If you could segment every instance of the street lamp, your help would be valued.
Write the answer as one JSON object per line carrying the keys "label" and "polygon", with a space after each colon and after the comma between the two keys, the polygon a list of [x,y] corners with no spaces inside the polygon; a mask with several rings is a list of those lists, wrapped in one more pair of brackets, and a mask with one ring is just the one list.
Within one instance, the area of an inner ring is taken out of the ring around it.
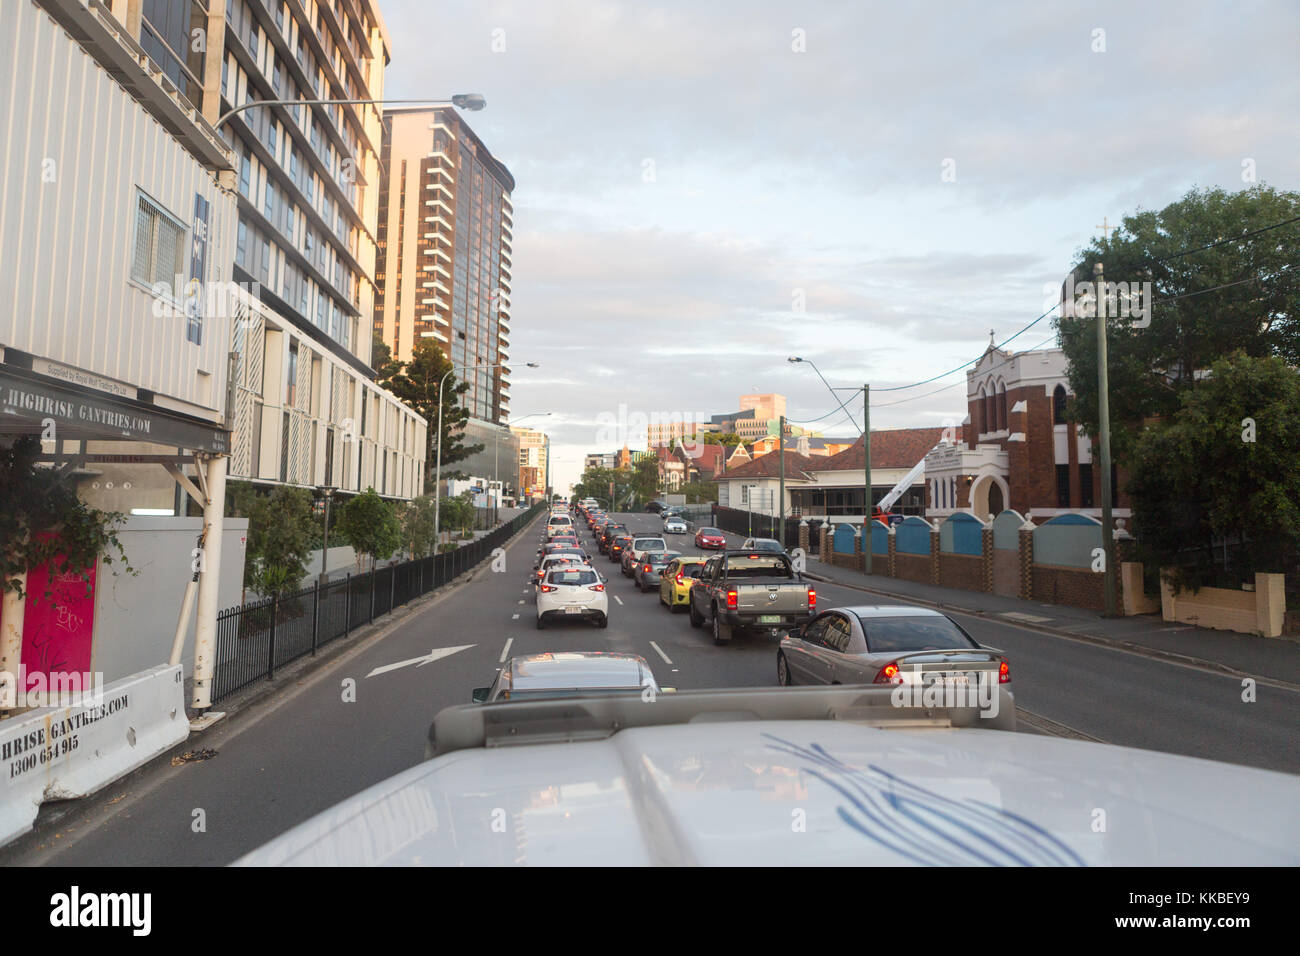
{"label": "street lamp", "polygon": [[[463,371],[514,367],[507,363],[490,363],[471,366],[452,366],[440,379],[438,394],[438,409],[437,452],[435,478],[435,534],[440,536],[441,448],[443,433],[442,429],[443,413],[443,388],[448,377],[458,370]],[[530,362],[525,367],[537,368],[539,364]]]}
{"label": "street lamp", "polygon": [[[870,396],[869,385],[864,384],[862,388],[864,405],[862,431],[864,458],[864,517],[863,530],[869,532],[871,525],[872,503],[871,446],[869,412]],[[834,398],[836,390],[825,379],[812,361],[798,357],[791,357],[786,360],[791,363],[805,363],[813,367]],[[864,574],[872,574],[872,561],[869,549],[864,564]],[[843,409],[847,401],[838,403],[838,409]],[[840,390],[857,390],[841,388]]]}
{"label": "street lamp", "polygon": [[218,129],[228,120],[243,110],[264,106],[327,105],[371,105],[394,104],[423,104],[431,107],[452,106],[469,111],[482,110],[486,105],[486,99],[480,94],[456,94],[448,100],[410,99],[323,99],[253,100],[233,108],[221,116],[214,125],[214,129]]}
{"label": "street lamp", "polygon": [[[499,454],[499,434],[494,442],[494,483],[498,485],[496,501],[499,514],[500,487],[498,466]],[[532,413],[528,415],[522,416],[506,423],[507,428],[522,421],[532,417],[543,416],[549,416],[553,413],[548,411],[541,413]],[[494,524],[498,519],[498,515],[494,514]]]}

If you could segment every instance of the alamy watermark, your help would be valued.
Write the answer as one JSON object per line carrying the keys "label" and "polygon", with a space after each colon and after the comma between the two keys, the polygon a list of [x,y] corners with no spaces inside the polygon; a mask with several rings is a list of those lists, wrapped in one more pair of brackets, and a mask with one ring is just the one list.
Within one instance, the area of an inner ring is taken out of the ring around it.
{"label": "alamy watermark", "polygon": [[1150,324],[1152,297],[1152,282],[1148,280],[1137,282],[1120,281],[1095,283],[1091,281],[1076,282],[1073,272],[1066,277],[1063,287],[1048,282],[1044,287],[1044,310],[1049,310],[1059,303],[1062,320],[1078,318],[1095,318],[1100,313],[1101,317],[1127,319],[1133,328],[1147,328]]}

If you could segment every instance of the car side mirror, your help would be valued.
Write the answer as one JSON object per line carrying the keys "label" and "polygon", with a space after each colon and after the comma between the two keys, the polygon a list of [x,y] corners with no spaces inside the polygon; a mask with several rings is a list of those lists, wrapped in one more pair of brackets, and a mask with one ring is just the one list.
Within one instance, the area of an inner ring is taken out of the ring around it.
{"label": "car side mirror", "polygon": [[490,687],[479,687],[472,690],[472,701],[475,703],[482,703],[487,702],[490,691]]}

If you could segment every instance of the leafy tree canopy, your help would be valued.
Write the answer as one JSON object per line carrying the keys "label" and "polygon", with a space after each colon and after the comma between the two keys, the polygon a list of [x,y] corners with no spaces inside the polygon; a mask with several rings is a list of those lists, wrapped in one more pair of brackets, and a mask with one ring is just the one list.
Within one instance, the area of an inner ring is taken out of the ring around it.
{"label": "leafy tree canopy", "polygon": [[[1125,464],[1145,418],[1172,415],[1181,407],[1184,393],[1197,387],[1198,377],[1218,359],[1238,348],[1250,357],[1279,356],[1293,365],[1300,363],[1300,221],[1254,237],[1171,258],[1164,258],[1300,216],[1300,193],[1277,191],[1262,184],[1242,191],[1194,190],[1160,211],[1140,211],[1128,217],[1109,241],[1099,238],[1079,254],[1073,273],[1075,283],[1092,281],[1094,263],[1103,262],[1106,282],[1151,283],[1152,307],[1145,327],[1130,320],[1110,318],[1107,325],[1112,447],[1116,460]],[[1077,317],[1054,320],[1069,364],[1070,387],[1074,397],[1071,414],[1090,434],[1098,434],[1097,403],[1096,318]]]}

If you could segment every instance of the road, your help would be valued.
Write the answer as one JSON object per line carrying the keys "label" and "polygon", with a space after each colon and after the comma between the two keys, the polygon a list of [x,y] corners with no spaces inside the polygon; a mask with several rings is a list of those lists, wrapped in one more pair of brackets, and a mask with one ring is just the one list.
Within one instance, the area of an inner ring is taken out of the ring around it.
{"label": "road", "polygon": [[[715,647],[707,631],[690,628],[686,613],[669,614],[653,593],[643,594],[602,555],[595,562],[610,581],[610,623],[605,630],[578,621],[537,631],[531,587],[527,584],[542,529],[536,522],[508,544],[503,571],[480,570],[470,582],[452,589],[375,640],[368,641],[189,744],[217,751],[211,759],[152,768],[91,798],[95,812],[5,863],[53,865],[223,865],[321,810],[423,759],[427,728],[439,708],[468,701],[473,687],[488,685],[506,657],[545,650],[611,650],[643,655],[661,685],[683,689],[775,685],[775,638],[738,635],[728,646]],[[1060,734],[1300,773],[1300,694],[1261,687],[1257,703],[1243,703],[1238,680],[1130,653],[1044,635],[1007,622],[953,615],[982,643],[1003,649],[1010,657],[1018,705]],[[818,585],[819,607],[895,602],[830,583]],[[656,515],[621,515],[632,531],[659,529]],[[673,549],[695,554],[690,535],[669,536]],[[347,680],[355,681],[355,701],[344,691]]]}

